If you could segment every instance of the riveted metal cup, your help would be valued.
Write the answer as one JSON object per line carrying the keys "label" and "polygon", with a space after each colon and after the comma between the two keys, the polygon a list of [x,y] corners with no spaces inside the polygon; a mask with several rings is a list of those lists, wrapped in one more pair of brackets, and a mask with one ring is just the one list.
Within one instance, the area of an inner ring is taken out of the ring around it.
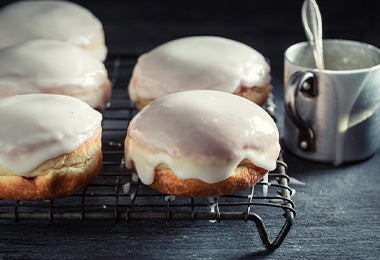
{"label": "riveted metal cup", "polygon": [[285,127],[284,138],[285,144],[289,150],[301,157],[312,160],[324,162],[330,162],[336,165],[346,162],[358,161],[369,157],[375,153],[380,145],[380,49],[366,43],[344,40],[323,40],[323,46],[325,65],[325,69],[321,70],[316,68],[311,47],[305,42],[294,44],[286,50],[284,57],[284,80],[285,94],[284,98],[285,110]]}

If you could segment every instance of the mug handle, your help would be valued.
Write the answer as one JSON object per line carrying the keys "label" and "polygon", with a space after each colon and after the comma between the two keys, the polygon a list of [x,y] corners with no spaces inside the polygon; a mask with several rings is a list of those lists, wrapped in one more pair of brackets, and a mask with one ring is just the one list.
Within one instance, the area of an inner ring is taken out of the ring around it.
{"label": "mug handle", "polygon": [[314,74],[310,72],[297,71],[290,77],[286,88],[285,95],[285,109],[287,114],[299,131],[298,138],[298,145],[300,149],[306,152],[315,152],[316,148],[315,133],[311,126],[302,118],[298,112],[296,101],[300,93],[306,97],[311,98],[317,97],[318,93],[317,84],[316,85]]}

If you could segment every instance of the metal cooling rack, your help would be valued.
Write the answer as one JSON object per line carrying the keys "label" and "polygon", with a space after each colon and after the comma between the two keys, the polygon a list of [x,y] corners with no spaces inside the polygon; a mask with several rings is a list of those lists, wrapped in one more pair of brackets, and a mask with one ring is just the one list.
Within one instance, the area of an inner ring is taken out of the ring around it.
{"label": "metal cooling rack", "polygon": [[[288,186],[289,178],[286,173],[286,165],[281,155],[277,163],[277,169],[268,175],[268,180],[264,180],[249,189],[231,195],[209,198],[183,198],[158,193],[140,182],[134,172],[126,169],[123,164],[124,148],[124,141],[128,124],[136,112],[134,104],[129,100],[127,88],[132,71],[137,59],[137,55],[110,55],[105,64],[108,70],[110,79],[113,83],[113,94],[109,105],[103,114],[103,129],[102,140],[104,160],[102,170],[98,177],[88,186],[72,195],[61,199],[45,201],[26,201],[0,200],[0,223],[18,222],[23,221],[54,222],[64,220],[86,222],[94,220],[101,221],[122,221],[131,222],[139,220],[164,220],[168,221],[177,220],[203,221],[217,222],[230,220],[253,221],[258,231],[261,240],[266,249],[273,250],[279,247],[286,236],[292,225],[296,212],[291,198],[293,190]],[[279,224],[275,227],[274,240],[270,240],[269,231],[264,223],[264,219],[277,219]],[[275,119],[275,106],[271,95],[265,107],[269,114]]]}

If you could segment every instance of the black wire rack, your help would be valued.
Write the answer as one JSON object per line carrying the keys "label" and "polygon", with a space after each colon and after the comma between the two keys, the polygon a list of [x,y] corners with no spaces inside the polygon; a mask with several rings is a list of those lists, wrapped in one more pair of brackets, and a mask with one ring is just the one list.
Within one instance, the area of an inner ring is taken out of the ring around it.
{"label": "black wire rack", "polygon": [[[37,221],[49,223],[64,220],[84,222],[97,221],[132,222],[140,220],[146,220],[150,221],[159,220],[173,221],[178,220],[188,220],[192,221],[205,220],[212,222],[218,222],[228,220],[253,221],[258,231],[260,239],[267,250],[274,250],[280,246],[292,226],[296,212],[291,198],[293,191],[288,184],[289,178],[286,173],[287,167],[281,154],[277,162],[277,168],[259,183],[252,187],[236,194],[209,198],[200,198],[178,197],[159,193],[140,182],[135,172],[126,169],[123,162],[124,152],[124,141],[128,124],[132,118],[137,113],[134,103],[130,101],[127,90],[130,77],[137,58],[135,54],[110,55],[105,63],[110,78],[113,84],[113,94],[109,105],[103,113],[103,131],[102,135],[103,161],[102,171],[96,179],[86,187],[66,198],[44,201],[19,201],[0,199],[0,223]],[[274,240],[270,240],[268,229],[264,223],[263,216],[279,219],[281,225],[277,230]],[[275,119],[275,106],[271,95],[265,107],[268,113]]]}

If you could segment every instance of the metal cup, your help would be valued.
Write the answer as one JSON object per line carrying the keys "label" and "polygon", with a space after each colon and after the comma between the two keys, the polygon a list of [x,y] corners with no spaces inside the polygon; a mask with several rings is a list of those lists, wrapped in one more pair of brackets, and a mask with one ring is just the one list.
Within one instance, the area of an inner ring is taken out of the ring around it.
{"label": "metal cup", "polygon": [[316,161],[333,163],[337,165],[346,162],[358,161],[369,157],[374,154],[380,145],[380,50],[372,45],[353,41],[341,40],[323,40],[323,46],[325,65],[325,69],[321,70],[316,68],[311,48],[307,42],[298,43],[288,48],[285,53],[284,72],[284,79],[285,93],[284,97],[285,109],[285,124],[284,141],[288,149],[300,157]]}

